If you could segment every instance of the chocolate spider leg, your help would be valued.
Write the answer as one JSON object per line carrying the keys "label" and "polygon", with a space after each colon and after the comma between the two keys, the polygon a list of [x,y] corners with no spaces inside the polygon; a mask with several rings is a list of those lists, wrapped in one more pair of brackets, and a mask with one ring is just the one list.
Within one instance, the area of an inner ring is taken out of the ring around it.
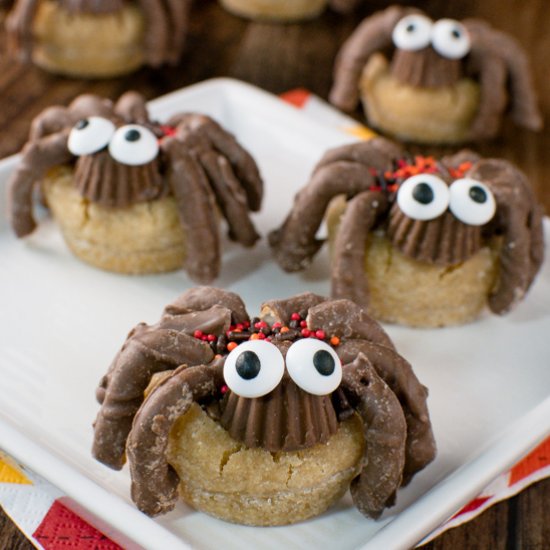
{"label": "chocolate spider leg", "polygon": [[214,353],[209,344],[192,336],[196,329],[221,334],[228,330],[231,322],[231,310],[217,305],[202,311],[193,311],[177,315],[165,315],[157,325],[149,326],[142,324],[137,326],[130,334],[110,368],[106,376],[101,379],[96,395],[102,406],[95,421],[93,454],[98,460],[115,469],[119,469],[123,466],[126,439],[131,428],[132,420],[144,399],[144,392],[153,374],[174,369],[181,365],[190,366],[210,363],[214,358]]}
{"label": "chocolate spider leg", "polygon": [[211,150],[200,154],[199,159],[208,176],[219,207],[229,226],[229,237],[247,247],[252,246],[260,238],[249,215],[249,211],[246,194],[234,173],[231,165],[227,159]]}
{"label": "chocolate spider leg", "polygon": [[177,500],[177,490],[179,479],[175,471],[167,462],[166,453],[168,447],[170,431],[175,421],[189,410],[192,403],[216,394],[223,383],[223,357],[213,364],[175,370],[173,374],[152,391],[137,413],[128,440],[127,452],[129,458],[132,481],[131,493],[132,499],[140,510],[150,516],[154,516],[168,512],[174,508]]}
{"label": "chocolate spider leg", "polygon": [[185,144],[174,138],[166,138],[161,145],[169,160],[168,173],[168,179],[177,204],[181,224],[186,234],[186,253],[185,268],[191,278],[201,283],[208,283],[218,276],[220,268],[220,244],[217,211],[214,196],[204,170],[196,158],[185,150]]}
{"label": "chocolate spider leg", "polygon": [[172,30],[169,37],[170,41],[167,62],[171,64],[176,64],[181,56],[184,46],[188,26],[189,12],[191,8],[192,0],[167,0],[167,7],[169,20],[171,24]]}
{"label": "chocolate spider leg", "polygon": [[292,209],[281,227],[269,233],[269,242],[273,250],[274,255],[281,268],[289,272],[299,271],[307,267],[325,241],[316,239],[315,235],[322,221],[329,203],[335,196],[343,194],[351,196],[368,189],[376,182],[369,171],[368,167],[355,162],[339,161],[322,167],[315,171],[309,183],[297,193]]}
{"label": "chocolate spider leg", "polygon": [[277,322],[288,324],[291,320],[292,313],[298,313],[304,319],[306,318],[310,309],[328,300],[326,298],[310,292],[305,292],[288,299],[272,300],[262,303],[261,308],[260,318],[270,324]]}
{"label": "chocolate spider leg", "polygon": [[362,339],[354,339],[343,342],[336,350],[343,364],[350,362],[361,353],[367,357],[380,377],[385,381],[400,401],[407,425],[407,436],[403,484],[407,483],[416,473],[422,469],[434,459],[436,452],[436,447],[430,422],[427,404],[428,391],[418,380],[410,364],[393,349]]}
{"label": "chocolate spider leg", "polygon": [[133,91],[130,91],[125,93],[119,98],[114,107],[114,112],[127,121],[131,121],[138,124],[144,124],[149,122],[149,115],[147,109],[145,100],[143,96],[137,92]]}
{"label": "chocolate spider leg", "polygon": [[65,163],[71,159],[71,155],[67,148],[68,131],[44,137],[38,140],[28,142],[22,150],[22,159],[12,175],[8,183],[8,206],[11,225],[17,237],[23,237],[31,233],[37,227],[33,214],[33,190],[36,184],[49,168]]}
{"label": "chocolate spider leg", "polygon": [[322,329],[327,335],[340,337],[346,339],[361,339],[394,349],[393,343],[380,324],[370,317],[362,307],[348,300],[331,300],[310,307],[306,321],[309,329]]}
{"label": "chocolate spider leg", "polygon": [[180,130],[198,134],[207,140],[220,154],[228,159],[232,166],[235,174],[245,191],[250,210],[256,211],[260,209],[263,193],[263,182],[256,164],[251,155],[241,146],[233,135],[225,130],[215,121],[209,117],[203,115],[189,114],[175,115],[168,121],[168,125],[179,127]]}
{"label": "chocolate spider leg", "polygon": [[392,31],[397,22],[410,11],[398,6],[392,6],[382,11],[377,13],[363,22],[359,26],[343,45],[336,59],[334,73],[334,83],[330,92],[329,99],[335,106],[345,111],[351,111],[355,109],[359,100],[359,82],[361,74],[370,56],[377,51],[383,50],[392,44]]}
{"label": "chocolate spider leg", "polygon": [[366,141],[363,141],[334,148],[326,152],[315,167],[315,171],[338,161],[356,162],[364,165],[372,169],[383,171],[393,169],[393,161],[404,158],[405,153],[402,147],[396,143],[381,137],[374,137]]}
{"label": "chocolate spider leg", "polygon": [[532,189],[521,172],[506,161],[497,159],[485,159],[477,163],[467,175],[486,183],[494,194],[497,204],[497,215],[496,219],[497,229],[503,238],[500,254],[500,268],[497,284],[489,296],[489,307],[494,313],[503,314],[509,311],[524,295],[530,286],[542,262],[543,254],[543,242],[541,214]]}
{"label": "chocolate spider leg", "polygon": [[169,55],[169,48],[170,26],[168,15],[163,4],[162,0],[138,0],[139,5],[143,11],[146,24],[144,43],[145,58],[147,63],[152,67],[157,67],[163,64]]}
{"label": "chocolate spider leg", "polygon": [[480,88],[480,97],[477,112],[469,130],[469,136],[471,140],[491,139],[498,133],[508,98],[506,91],[506,67],[502,59],[482,49],[477,49],[474,45],[468,59],[469,70],[478,76]]}
{"label": "chocolate spider leg", "polygon": [[235,293],[225,290],[212,287],[196,287],[186,291],[164,309],[164,315],[168,315],[172,316],[190,312],[195,312],[207,310],[214,306],[221,306],[226,308],[231,311],[231,317],[233,324],[242,323],[250,319],[242,299]]}
{"label": "chocolate spider leg", "polygon": [[377,519],[386,507],[393,505],[396,492],[402,482],[402,475],[405,462],[406,422],[398,399],[376,372],[365,355],[360,353],[351,363],[344,364],[341,388],[352,405],[363,421],[365,442],[364,465],[359,475],[351,482],[350,491],[355,505],[362,514]]}
{"label": "chocolate spider leg", "polygon": [[38,0],[20,0],[15,3],[6,20],[7,40],[7,49],[10,54],[17,57],[22,61],[26,62],[30,61],[32,54],[33,30],[33,22],[38,6]]}
{"label": "chocolate spider leg", "polygon": [[[472,50],[471,55],[481,57],[482,69],[481,76],[483,80],[485,70],[491,71],[491,67],[494,63],[494,58],[499,58],[505,69],[505,79],[500,88],[502,94],[506,94],[506,80],[509,80],[510,96],[510,107],[511,115],[516,124],[534,130],[541,130],[543,123],[542,116],[538,107],[535,90],[532,80],[529,61],[523,49],[516,39],[511,36],[492,28],[484,22],[475,19],[463,21],[472,37]],[[490,97],[494,97],[495,90],[493,90]],[[491,86],[489,81],[486,86]]]}
{"label": "chocolate spider leg", "polygon": [[366,307],[369,302],[368,282],[365,271],[366,249],[368,236],[381,214],[387,211],[388,203],[386,196],[380,192],[365,191],[359,194],[348,202],[335,238],[331,272],[331,295],[335,298],[347,298],[362,306]]}

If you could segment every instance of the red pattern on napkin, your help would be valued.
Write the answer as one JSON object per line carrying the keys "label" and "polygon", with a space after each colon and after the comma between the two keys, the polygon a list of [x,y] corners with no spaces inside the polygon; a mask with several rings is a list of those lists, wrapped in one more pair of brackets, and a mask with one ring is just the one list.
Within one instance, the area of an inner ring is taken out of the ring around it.
{"label": "red pattern on napkin", "polygon": [[82,519],[57,500],[53,504],[32,536],[40,543],[45,550],[57,550],[63,548],[71,548],[81,550],[122,550],[122,548]]}

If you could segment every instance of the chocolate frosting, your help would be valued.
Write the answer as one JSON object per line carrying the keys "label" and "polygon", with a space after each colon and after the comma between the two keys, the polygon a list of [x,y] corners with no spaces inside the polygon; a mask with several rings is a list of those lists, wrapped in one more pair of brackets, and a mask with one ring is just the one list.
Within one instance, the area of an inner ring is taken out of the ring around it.
{"label": "chocolate frosting", "polygon": [[467,19],[463,21],[471,39],[471,50],[464,58],[457,60],[445,59],[430,46],[420,51],[404,51],[394,47],[392,40],[392,31],[399,20],[412,13],[424,13],[417,9],[392,6],[365,19],[343,45],[336,59],[334,71],[334,82],[330,95],[330,101],[342,110],[353,111],[359,102],[359,83],[362,72],[372,54],[391,50],[390,72],[394,78],[405,85],[424,88],[433,88],[451,86],[464,76],[472,77],[479,83],[481,91],[479,108],[470,130],[469,140],[492,138],[498,133],[502,117],[508,107],[514,120],[517,124],[533,130],[540,130],[542,126],[542,117],[538,107],[528,59],[520,44],[512,37],[491,27],[480,19]]}
{"label": "chocolate frosting", "polygon": [[[397,354],[385,332],[355,304],[345,300],[333,301],[308,293],[284,300],[273,300],[262,304],[263,319],[278,319],[270,329],[265,321],[250,320],[238,295],[212,288],[203,287],[188,291],[166,308],[160,322],[152,326],[140,324],[131,333],[101,383],[96,395],[102,406],[95,424],[94,457],[112,467],[121,468],[125,458],[125,440],[132,478],[132,497],[140,509],[150,515],[165,513],[174,507],[177,497],[178,474],[167,464],[166,453],[171,425],[197,401],[238,441],[249,447],[259,447],[274,453],[303,449],[325,441],[336,432],[340,420],[356,412],[363,420],[366,445],[362,470],[351,486],[353,500],[362,513],[375,518],[393,502],[396,489],[434,458],[435,447],[426,405],[427,391],[417,380],[409,364]],[[305,316],[307,328],[313,331],[324,330],[342,361],[344,374],[341,385],[332,395],[314,396],[299,388],[286,372],[280,384],[266,396],[254,399],[243,398],[224,388],[222,369],[228,349],[218,347],[221,339],[240,334],[239,326],[254,328],[256,336],[267,333],[284,357],[292,342],[278,338],[281,325]],[[174,371],[154,387],[143,402],[143,392],[152,374],[166,369]],[[215,355],[214,349],[226,350]]]}
{"label": "chocolate frosting", "polygon": [[[331,199],[338,195],[347,195],[348,203],[335,239],[332,274],[332,293],[334,297],[348,298],[363,306],[368,304],[368,282],[365,276],[365,255],[368,233],[374,230],[382,230],[399,251],[415,260],[443,266],[457,265],[467,260],[496,237],[505,237],[500,254],[500,273],[497,285],[489,297],[489,306],[494,313],[503,314],[522,298],[534,279],[541,265],[543,252],[542,213],[524,174],[506,160],[482,159],[467,149],[438,161],[421,156],[414,160],[383,138],[371,140],[328,151],[314,170],[310,181],[297,195],[292,209],[281,227],[270,234],[270,242],[276,259],[283,269],[292,272],[306,267],[323,242],[316,239],[315,235]],[[477,226],[464,224],[448,210],[437,218],[428,221],[412,220],[401,211],[395,199],[398,185],[413,173],[424,171],[435,174],[449,185],[460,177],[471,177],[487,185],[495,197],[497,208],[495,218],[485,225]],[[371,154],[378,155],[377,162],[371,162]]]}
{"label": "chocolate frosting", "polygon": [[[181,56],[188,25],[188,17],[191,4],[191,0],[57,0],[60,7],[72,14],[82,14],[102,15],[115,13],[125,7],[130,2],[138,6],[143,12],[146,29],[143,46],[146,60],[149,65],[157,67],[165,63],[176,64]],[[15,4],[9,15],[6,23],[9,51],[15,56],[24,61],[30,61],[34,40],[32,29],[34,20],[40,0],[16,0]]]}

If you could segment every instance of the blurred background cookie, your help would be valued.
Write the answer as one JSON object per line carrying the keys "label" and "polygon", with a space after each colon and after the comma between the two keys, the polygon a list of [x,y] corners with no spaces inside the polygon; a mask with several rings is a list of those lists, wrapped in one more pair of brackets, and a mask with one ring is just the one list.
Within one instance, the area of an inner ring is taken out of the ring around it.
{"label": "blurred background cookie", "polygon": [[8,43],[10,54],[24,61],[31,60],[39,66],[51,72],[70,76],[90,78],[105,78],[122,75],[135,71],[144,64],[157,67],[165,63],[175,64],[181,56],[187,30],[187,22],[191,1],[187,0],[166,3],[161,0],[98,0],[91,2],[87,0],[16,0],[7,18]]}
{"label": "blurred background cookie", "polygon": [[336,60],[330,100],[336,106],[346,111],[353,111],[361,99],[369,125],[402,140],[421,143],[452,144],[493,138],[498,135],[503,117],[508,113],[518,125],[534,130],[542,128],[542,118],[538,109],[527,55],[516,39],[478,19],[466,19],[461,22],[445,18],[433,21],[419,9],[393,6],[366,18],[343,45]]}

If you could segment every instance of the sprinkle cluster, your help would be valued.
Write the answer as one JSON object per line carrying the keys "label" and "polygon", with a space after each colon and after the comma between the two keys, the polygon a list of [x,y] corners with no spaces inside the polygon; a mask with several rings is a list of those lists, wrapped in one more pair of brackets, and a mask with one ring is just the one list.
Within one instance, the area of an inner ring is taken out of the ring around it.
{"label": "sprinkle cluster", "polygon": [[325,331],[308,329],[306,320],[297,312],[291,314],[289,325],[276,322],[271,325],[257,318],[230,326],[224,335],[207,334],[198,329],[192,335],[197,339],[208,343],[215,354],[223,355],[230,352],[243,342],[251,340],[279,341],[283,340],[294,341],[303,338],[313,338],[324,341],[334,347],[340,345],[340,338],[336,336],[328,337]]}
{"label": "sprinkle cluster", "polygon": [[[393,193],[397,191],[401,183],[408,178],[420,174],[435,174],[439,172],[440,168],[435,158],[431,156],[424,156],[418,155],[411,159],[399,159],[394,162],[393,170],[381,171],[374,168],[369,169],[370,173],[376,180],[377,184],[372,186],[369,190],[376,191],[386,191]],[[452,168],[447,168],[449,173],[453,179],[463,178],[465,174],[472,166],[473,162],[463,162],[458,167]]]}

